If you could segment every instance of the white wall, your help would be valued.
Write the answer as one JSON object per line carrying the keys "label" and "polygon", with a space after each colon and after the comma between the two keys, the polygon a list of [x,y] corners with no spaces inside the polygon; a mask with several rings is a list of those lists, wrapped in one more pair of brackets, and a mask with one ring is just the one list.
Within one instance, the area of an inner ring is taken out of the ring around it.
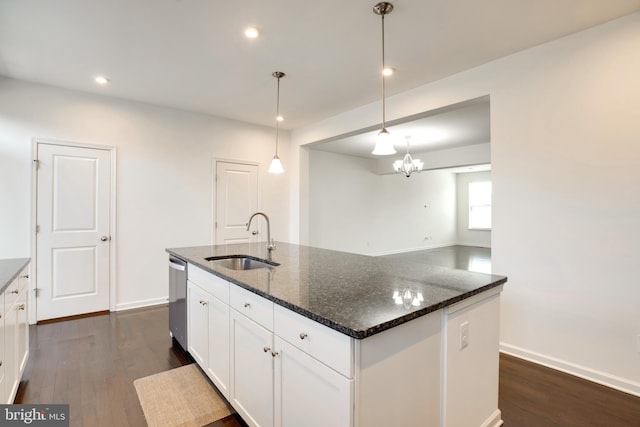
{"label": "white wall", "polygon": [[487,247],[491,247],[491,230],[471,230],[468,228],[469,224],[469,185],[471,182],[486,181],[491,181],[491,172],[485,172],[463,173],[456,173],[457,201],[457,242],[461,245]]}
{"label": "white wall", "polygon": [[[510,276],[502,296],[501,337],[503,350],[640,395],[640,355],[637,344],[640,333],[640,269],[636,260],[640,238],[640,143],[640,121],[637,114],[640,103],[640,12],[527,50],[389,98],[387,102],[387,119],[392,120],[489,94],[491,99],[491,152],[493,195],[493,223],[492,238],[493,272]],[[379,123],[380,102],[376,102],[292,132],[292,142],[299,146]],[[291,200],[298,206],[301,238],[307,221],[308,183],[300,182],[300,195]],[[300,172],[309,166],[301,163]],[[295,160],[306,160],[303,154]]]}
{"label": "white wall", "polygon": [[454,244],[456,240],[455,174],[441,171],[426,171],[408,178],[401,174],[381,175],[375,173],[378,161],[320,151],[310,150],[309,185],[311,196],[309,206],[309,243],[313,246],[365,254],[379,255]]}
{"label": "white wall", "polygon": [[[265,173],[274,150],[273,129],[235,121],[38,85],[0,78],[0,237],[0,258],[31,257],[30,236],[32,139],[36,137],[117,147],[117,231],[113,241],[117,248],[116,308],[127,308],[165,301],[168,295],[168,283],[165,248],[211,244],[212,232],[212,171],[214,158],[260,162],[261,207],[272,219],[272,234],[279,241],[289,241],[289,174],[276,176]],[[284,164],[288,169],[288,132],[283,132],[284,149],[280,155]]]}

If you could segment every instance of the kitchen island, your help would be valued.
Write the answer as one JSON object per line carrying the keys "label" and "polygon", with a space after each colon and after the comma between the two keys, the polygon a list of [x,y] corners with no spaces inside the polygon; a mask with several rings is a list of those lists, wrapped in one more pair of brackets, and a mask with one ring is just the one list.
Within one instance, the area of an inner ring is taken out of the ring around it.
{"label": "kitchen island", "polygon": [[211,379],[249,425],[416,426],[497,426],[502,424],[497,406],[498,386],[499,295],[506,277],[443,268],[290,244],[279,243],[271,258],[277,266],[247,270],[233,270],[207,258],[240,255],[261,259],[267,258],[264,243],[166,249],[169,253],[188,262],[188,319],[189,351]]}

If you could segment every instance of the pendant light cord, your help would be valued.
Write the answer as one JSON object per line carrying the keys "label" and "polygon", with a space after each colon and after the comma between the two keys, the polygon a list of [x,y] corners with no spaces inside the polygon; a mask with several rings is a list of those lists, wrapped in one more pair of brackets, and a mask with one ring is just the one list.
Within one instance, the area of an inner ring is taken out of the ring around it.
{"label": "pendant light cord", "polygon": [[382,128],[386,130],[386,119],[385,112],[386,108],[385,103],[385,73],[384,75],[385,67],[385,27],[384,22],[385,14],[381,14],[382,21],[382,71],[381,69],[382,75]]}
{"label": "pendant light cord", "polygon": [[279,126],[279,116],[280,118],[279,110],[280,90],[280,78],[282,77],[277,77],[277,104],[276,125],[276,147],[275,154],[277,157],[278,151],[278,146]]}

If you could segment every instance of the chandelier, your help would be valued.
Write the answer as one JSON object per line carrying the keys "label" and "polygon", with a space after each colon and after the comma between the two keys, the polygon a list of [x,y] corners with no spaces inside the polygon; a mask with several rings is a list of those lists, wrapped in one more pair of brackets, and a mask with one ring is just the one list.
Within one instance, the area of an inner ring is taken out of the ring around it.
{"label": "chandelier", "polygon": [[405,136],[406,140],[406,154],[402,160],[397,160],[393,163],[393,167],[395,171],[399,173],[404,173],[405,177],[410,177],[411,173],[416,172],[422,171],[424,164],[420,159],[413,159],[409,152],[409,142],[410,136]]}

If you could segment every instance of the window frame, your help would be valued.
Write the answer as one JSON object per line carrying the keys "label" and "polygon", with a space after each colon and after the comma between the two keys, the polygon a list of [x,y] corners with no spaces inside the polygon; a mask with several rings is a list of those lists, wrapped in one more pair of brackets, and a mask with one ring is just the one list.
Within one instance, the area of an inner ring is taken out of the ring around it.
{"label": "window frame", "polygon": [[[468,230],[473,231],[492,231],[492,182],[489,180],[481,180],[479,181],[473,181],[468,183],[468,192],[467,196],[468,206],[468,220],[467,222]],[[475,218],[477,223],[477,215],[473,216],[472,212],[474,207],[484,208],[489,210],[489,227],[480,227],[472,225],[472,219]],[[472,187],[480,184],[484,185],[488,184],[489,188],[489,196],[488,203],[484,202],[484,203],[472,202],[473,199],[482,198],[476,195],[474,198],[472,195]]]}

